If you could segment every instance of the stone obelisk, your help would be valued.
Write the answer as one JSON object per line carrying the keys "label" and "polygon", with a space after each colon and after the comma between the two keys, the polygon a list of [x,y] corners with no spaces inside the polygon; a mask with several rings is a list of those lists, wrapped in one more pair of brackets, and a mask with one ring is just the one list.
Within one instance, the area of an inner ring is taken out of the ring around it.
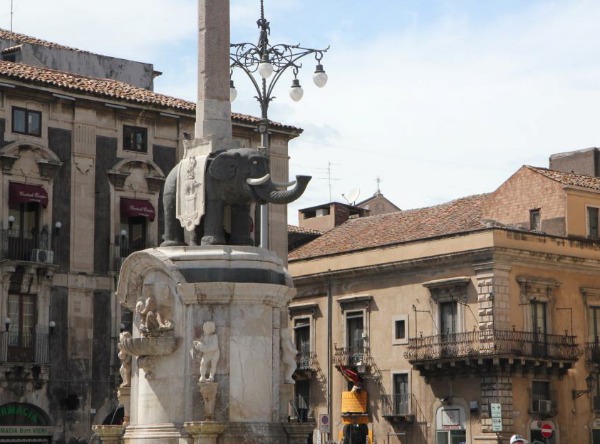
{"label": "stone obelisk", "polygon": [[232,133],[229,76],[230,64],[229,60],[230,42],[230,0],[198,0],[198,92],[196,110],[195,136],[196,140],[194,144],[204,146],[211,152],[231,148]]}

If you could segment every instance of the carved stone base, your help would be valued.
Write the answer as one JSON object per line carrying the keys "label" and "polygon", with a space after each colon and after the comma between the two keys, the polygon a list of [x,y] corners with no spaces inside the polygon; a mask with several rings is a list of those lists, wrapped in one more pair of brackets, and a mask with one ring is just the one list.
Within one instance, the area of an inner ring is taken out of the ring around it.
{"label": "carved stone base", "polygon": [[130,417],[130,409],[131,387],[129,386],[123,386],[118,389],[117,393],[118,401],[122,404],[124,409],[124,413],[123,426],[129,425]]}
{"label": "carved stone base", "polygon": [[218,387],[219,387],[219,383],[214,382],[203,381],[198,383],[199,388],[204,404],[204,421],[212,421],[214,418],[214,410]]}
{"label": "carved stone base", "polygon": [[187,435],[186,431],[181,426],[177,426],[172,423],[166,423],[164,424],[150,424],[135,426],[128,426],[123,437],[123,443],[128,444],[178,444],[181,442],[181,438]]}
{"label": "carved stone base", "polygon": [[305,444],[309,435],[312,435],[316,425],[314,422],[297,423],[291,422],[289,423],[282,423],[284,429],[287,435],[287,444]]}
{"label": "carved stone base", "polygon": [[121,442],[121,438],[126,427],[122,425],[93,425],[92,429],[96,436],[100,438],[100,442],[104,444],[118,444]]}
{"label": "carved stone base", "polygon": [[202,422],[188,422],[184,423],[185,430],[192,436],[194,444],[217,444],[217,440],[219,436],[225,428],[225,424],[211,421],[206,421]]}

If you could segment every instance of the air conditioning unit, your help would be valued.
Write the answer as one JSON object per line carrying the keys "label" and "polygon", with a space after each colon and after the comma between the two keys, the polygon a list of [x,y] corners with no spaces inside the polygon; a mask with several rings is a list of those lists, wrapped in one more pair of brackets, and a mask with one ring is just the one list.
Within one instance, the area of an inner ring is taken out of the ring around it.
{"label": "air conditioning unit", "polygon": [[534,406],[533,404],[534,410],[535,412],[544,413],[551,413],[552,409],[552,405],[551,400],[534,400]]}
{"label": "air conditioning unit", "polygon": [[53,262],[54,255],[53,251],[49,250],[37,249],[33,249],[31,255],[31,261],[42,263],[52,264]]}

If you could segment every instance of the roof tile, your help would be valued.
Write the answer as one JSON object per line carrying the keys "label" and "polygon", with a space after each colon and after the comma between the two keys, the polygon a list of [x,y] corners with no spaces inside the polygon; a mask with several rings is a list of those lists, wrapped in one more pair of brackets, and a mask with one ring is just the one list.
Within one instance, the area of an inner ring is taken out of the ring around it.
{"label": "roof tile", "polygon": [[486,227],[482,217],[482,209],[489,194],[481,194],[458,199],[440,205],[418,209],[402,211],[364,218],[351,219],[333,230],[327,232],[313,241],[291,252],[289,256],[290,261],[351,252],[359,250],[382,247],[416,240],[466,232]]}

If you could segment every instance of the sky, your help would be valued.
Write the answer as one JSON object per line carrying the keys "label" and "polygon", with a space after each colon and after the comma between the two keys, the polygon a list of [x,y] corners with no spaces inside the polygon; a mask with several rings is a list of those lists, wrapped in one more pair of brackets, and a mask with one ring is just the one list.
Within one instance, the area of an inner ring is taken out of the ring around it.
{"label": "sky", "polygon": [[[346,198],[360,191],[357,202],[371,197],[378,189],[401,209],[419,208],[470,195],[493,191],[523,165],[547,167],[550,154],[599,146],[600,42],[597,31],[600,20],[600,2],[591,0],[264,0],[265,15],[271,26],[270,42],[295,44],[318,49],[330,47],[322,61],[330,80],[322,90],[311,83],[316,62],[307,57],[298,76],[305,92],[301,102],[293,102],[288,95],[292,74],[285,73],[277,85],[268,116],[273,120],[305,129],[301,136],[290,142],[290,175],[307,174],[314,177],[303,197],[290,205],[290,223],[297,223],[297,210],[331,201],[346,202]],[[154,64],[155,69],[164,73],[154,81],[156,91],[195,102],[197,54],[197,0],[105,0],[98,2],[75,0],[11,0],[0,0],[0,27],[15,31],[92,52]],[[257,42],[260,0],[231,0],[231,43]],[[238,96],[232,105],[232,111],[254,115],[261,114],[248,80],[234,73]]]}

